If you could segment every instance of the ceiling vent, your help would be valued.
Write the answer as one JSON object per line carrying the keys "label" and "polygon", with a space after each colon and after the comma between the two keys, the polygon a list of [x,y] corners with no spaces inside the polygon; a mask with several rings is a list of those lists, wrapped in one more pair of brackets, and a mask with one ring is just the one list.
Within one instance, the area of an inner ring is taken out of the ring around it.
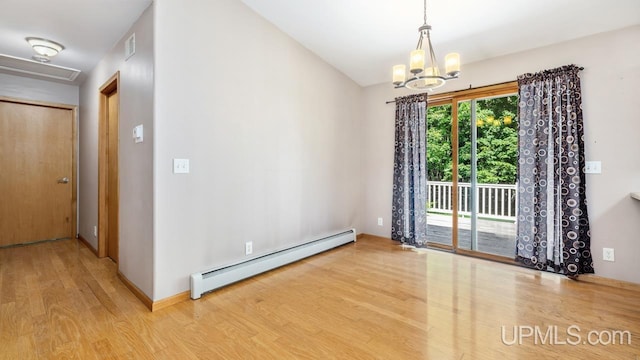
{"label": "ceiling vent", "polygon": [[70,81],[74,81],[81,71],[80,70],[54,65],[16,57],[0,54],[0,70],[4,70],[53,79]]}

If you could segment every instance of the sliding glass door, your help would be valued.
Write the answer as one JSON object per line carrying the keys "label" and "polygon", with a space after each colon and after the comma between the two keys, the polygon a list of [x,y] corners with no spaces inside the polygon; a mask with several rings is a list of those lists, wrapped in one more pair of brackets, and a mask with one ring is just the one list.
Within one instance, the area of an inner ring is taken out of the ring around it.
{"label": "sliding glass door", "polygon": [[[429,244],[438,247],[443,245],[457,252],[504,258],[513,258],[515,249],[515,232],[517,148],[517,84],[510,83],[483,89],[475,89],[449,95],[443,95],[430,102],[428,113],[428,145],[427,152],[429,172],[429,211],[428,216]],[[450,135],[442,135],[443,123],[445,118],[449,119]]]}

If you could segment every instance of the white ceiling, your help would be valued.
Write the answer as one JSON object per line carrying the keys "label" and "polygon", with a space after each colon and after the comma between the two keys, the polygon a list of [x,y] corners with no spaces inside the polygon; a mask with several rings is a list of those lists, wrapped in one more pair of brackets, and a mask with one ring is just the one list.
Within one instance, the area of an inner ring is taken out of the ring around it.
{"label": "white ceiling", "polygon": [[84,74],[92,70],[99,61],[119,40],[152,2],[151,0],[2,0],[0,11],[0,54],[15,56],[30,59],[34,53],[24,38],[30,36],[46,38],[63,44],[66,48],[51,60],[51,64],[82,70],[82,74],[73,83],[80,84],[85,78]]}
{"label": "white ceiling", "polygon": [[[435,51],[441,66],[445,53],[456,51],[460,53],[464,72],[464,64],[634,25],[640,23],[640,0],[428,0],[427,7],[428,22],[433,28],[431,35]],[[423,1],[419,0],[241,0],[246,4],[323,59],[363,86],[391,81],[391,68],[394,64],[407,63],[409,51],[416,47],[418,36],[417,28],[423,23]],[[639,42],[628,46],[640,46]]]}
{"label": "white ceiling", "polygon": [[[428,0],[428,22],[433,26],[432,37],[437,56],[441,60],[448,51],[460,52],[463,64],[598,33],[625,27],[640,23],[640,0]],[[241,0],[247,5],[329,63],[363,86],[390,81],[391,65],[405,63],[409,52],[417,42],[417,29],[422,23],[422,0]],[[152,0],[3,0],[0,12],[0,54],[29,58],[34,54],[24,39],[28,36],[44,37],[61,43],[67,48],[52,60],[52,64],[79,69],[85,74],[112,48],[150,4]],[[86,76],[81,75],[73,83],[80,84]]]}

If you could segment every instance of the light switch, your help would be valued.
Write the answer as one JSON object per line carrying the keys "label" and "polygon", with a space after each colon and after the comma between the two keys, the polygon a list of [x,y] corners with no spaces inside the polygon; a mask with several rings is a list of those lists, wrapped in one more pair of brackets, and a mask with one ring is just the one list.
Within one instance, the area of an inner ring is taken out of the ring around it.
{"label": "light switch", "polygon": [[601,174],[601,161],[586,161],[585,164],[585,173],[588,174]]}
{"label": "light switch", "polygon": [[133,130],[133,138],[135,143],[138,143],[143,142],[143,125],[137,125],[139,126],[135,126]]}
{"label": "light switch", "polygon": [[176,174],[181,174],[188,173],[190,172],[189,167],[189,159],[173,159],[173,173]]}

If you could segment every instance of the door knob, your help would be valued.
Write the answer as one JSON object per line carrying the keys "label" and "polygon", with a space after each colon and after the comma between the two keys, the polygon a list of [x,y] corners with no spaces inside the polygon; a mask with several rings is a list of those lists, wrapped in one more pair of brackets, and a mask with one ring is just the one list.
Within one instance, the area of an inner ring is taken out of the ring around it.
{"label": "door knob", "polygon": [[69,179],[70,178],[64,177],[59,179],[56,181],[60,184],[65,184],[69,183]]}

